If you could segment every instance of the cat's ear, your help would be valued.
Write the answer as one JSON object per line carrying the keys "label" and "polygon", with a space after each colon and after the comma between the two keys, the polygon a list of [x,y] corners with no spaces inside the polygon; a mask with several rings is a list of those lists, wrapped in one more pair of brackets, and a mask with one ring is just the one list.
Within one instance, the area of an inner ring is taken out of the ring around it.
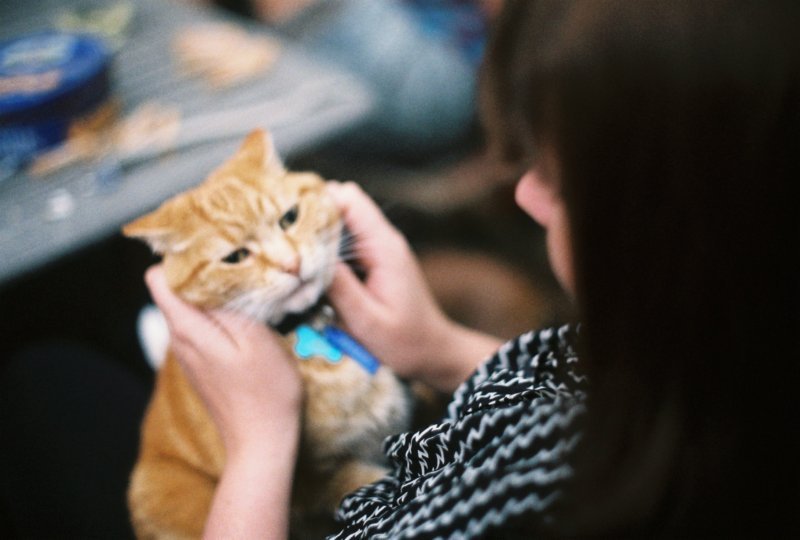
{"label": "cat's ear", "polygon": [[256,129],[247,136],[232,160],[240,162],[245,162],[254,167],[260,168],[270,174],[281,175],[287,171],[275,147],[273,139],[269,132],[262,129]]}
{"label": "cat's ear", "polygon": [[155,253],[160,254],[180,252],[186,248],[188,244],[180,230],[182,219],[185,214],[182,210],[183,203],[181,199],[172,199],[161,205],[158,209],[135,220],[123,226],[122,231],[125,236],[145,241]]}

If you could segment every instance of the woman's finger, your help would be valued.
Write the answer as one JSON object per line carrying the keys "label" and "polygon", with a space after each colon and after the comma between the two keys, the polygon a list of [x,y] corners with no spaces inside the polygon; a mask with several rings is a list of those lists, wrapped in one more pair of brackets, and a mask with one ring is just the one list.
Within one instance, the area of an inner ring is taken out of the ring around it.
{"label": "woman's finger", "polygon": [[343,321],[346,326],[352,329],[354,324],[357,324],[358,320],[363,320],[366,313],[374,315],[382,308],[375,299],[372,292],[367,289],[349,267],[344,263],[339,263],[336,268],[333,280],[328,290],[327,294],[336,310],[338,315]]}
{"label": "woman's finger", "polygon": [[231,337],[229,332],[222,330],[221,326],[212,320],[200,310],[185,302],[175,295],[169,287],[162,265],[156,265],[149,268],[145,274],[145,281],[155,302],[163,313],[173,339],[191,341],[192,336],[203,335],[211,339],[224,339],[228,341]]}
{"label": "woman's finger", "polygon": [[395,242],[399,235],[374,201],[356,184],[352,182],[341,183],[333,182],[328,182],[327,187],[329,192],[341,210],[344,221],[352,234],[360,244],[359,257],[363,263],[369,267],[375,265],[379,250],[371,250],[369,246],[376,245],[384,248],[387,243]]}

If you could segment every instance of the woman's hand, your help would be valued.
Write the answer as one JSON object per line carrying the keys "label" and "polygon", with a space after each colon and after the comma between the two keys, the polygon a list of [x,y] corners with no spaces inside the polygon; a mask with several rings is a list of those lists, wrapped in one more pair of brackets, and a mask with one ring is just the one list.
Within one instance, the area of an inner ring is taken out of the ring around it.
{"label": "woman's hand", "polygon": [[329,297],[348,330],[377,357],[401,376],[425,382],[442,391],[452,391],[474,370],[477,364],[498,348],[499,340],[462,327],[446,317],[433,298],[416,259],[403,235],[389,223],[374,202],[356,184],[328,182],[328,190],[340,206],[344,220],[355,239],[355,257],[368,273],[363,284],[344,262],[340,264],[329,292]]}
{"label": "woman's hand", "polygon": [[301,381],[296,364],[276,334],[265,326],[235,314],[224,312],[203,312],[177,298],[168,287],[162,268],[156,265],[146,272],[146,282],[156,303],[162,311],[170,329],[172,351],[206,405],[220,433],[226,449],[226,464],[215,494],[204,535],[208,538],[228,537],[247,538],[286,538],[288,529],[289,502],[300,431],[300,415],[303,398]]}
{"label": "woman's hand", "polygon": [[291,357],[278,335],[267,327],[234,313],[218,311],[203,312],[177,298],[168,287],[162,268],[156,265],[147,271],[146,281],[153,297],[164,315],[170,330],[171,348],[192,383],[206,404],[219,430],[228,453],[238,451],[274,429],[275,422],[284,425],[298,422],[302,401],[302,386],[295,359]]}

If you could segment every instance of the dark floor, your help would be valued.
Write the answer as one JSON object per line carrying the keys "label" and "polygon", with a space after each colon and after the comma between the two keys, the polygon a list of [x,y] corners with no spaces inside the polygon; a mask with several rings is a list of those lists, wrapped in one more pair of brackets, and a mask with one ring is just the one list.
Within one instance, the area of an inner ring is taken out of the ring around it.
{"label": "dark floor", "polygon": [[10,282],[0,285],[0,327],[4,336],[0,343],[0,358],[6,358],[21,348],[47,340],[78,341],[89,344],[128,367],[138,376],[145,380],[152,379],[152,374],[142,357],[134,331],[137,312],[148,298],[142,279],[143,271],[153,260],[147,248],[124,238],[115,236],[71,255],[48,266]]}
{"label": "dark floor", "polygon": [[138,445],[138,422],[152,386],[153,373],[142,357],[135,333],[135,318],[148,298],[141,277],[150,260],[147,248],[116,236],[0,287],[0,468],[0,538],[131,538],[124,500],[125,485]]}

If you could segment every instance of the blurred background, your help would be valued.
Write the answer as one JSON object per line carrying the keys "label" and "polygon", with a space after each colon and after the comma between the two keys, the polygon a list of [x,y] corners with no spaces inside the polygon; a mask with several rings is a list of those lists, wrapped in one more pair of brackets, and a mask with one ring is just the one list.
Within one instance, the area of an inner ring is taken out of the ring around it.
{"label": "blurred background", "polygon": [[514,174],[490,159],[477,115],[477,81],[486,38],[501,2],[486,0],[254,0],[250,1],[154,0],[3,0],[0,13],[0,468],[0,538],[60,537],[129,538],[124,502],[125,483],[136,453],[139,421],[155,375],[137,337],[137,316],[149,300],[141,275],[154,260],[145,245],[120,237],[119,226],[199,182],[256,126],[269,129],[288,168],[317,171],[327,178],[360,182],[411,241],[435,294],[452,318],[507,339],[528,329],[564,320],[570,311],[547,266],[540,229],[513,204]]}

